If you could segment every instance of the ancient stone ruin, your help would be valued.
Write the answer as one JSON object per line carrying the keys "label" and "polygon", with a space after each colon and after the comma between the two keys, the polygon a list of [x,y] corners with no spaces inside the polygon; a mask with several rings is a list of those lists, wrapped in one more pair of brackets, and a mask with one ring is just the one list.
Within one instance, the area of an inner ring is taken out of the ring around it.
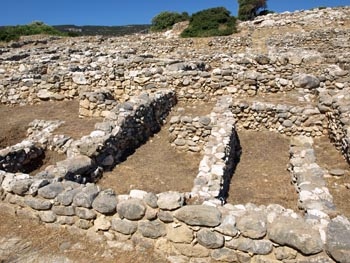
{"label": "ancient stone ruin", "polygon": [[[88,37],[78,38],[49,38],[38,41],[24,40],[0,48],[0,101],[9,107],[46,101],[79,100],[79,116],[83,118],[98,117],[104,118],[89,135],[74,139],[64,134],[53,133],[63,122],[35,120],[29,124],[28,137],[20,143],[0,150],[0,179],[1,209],[14,208],[18,215],[39,218],[43,223],[69,226],[97,235],[104,242],[123,249],[151,248],[165,255],[170,262],[350,262],[350,220],[338,211],[324,178],[330,172],[321,168],[315,156],[313,145],[314,138],[327,135],[336,148],[342,153],[346,161],[350,163],[350,8],[344,7],[263,16],[251,22],[240,23],[240,34],[201,40],[172,37],[157,34],[137,35],[115,38]],[[202,153],[202,158],[191,192],[183,193],[172,191],[157,194],[132,188],[128,195],[120,195],[109,189],[102,189],[97,183],[106,171],[112,169],[161,129],[169,114],[178,101],[189,103],[196,101],[215,102],[210,114],[203,116],[188,116],[180,112],[170,117],[169,142],[180,151]],[[244,147],[240,142],[237,131],[243,129],[280,133],[290,138],[290,179],[298,195],[298,211],[287,209],[278,204],[263,205],[227,203],[228,188]],[[65,154],[66,158],[33,175],[29,175],[32,164],[40,162],[47,149]]]}

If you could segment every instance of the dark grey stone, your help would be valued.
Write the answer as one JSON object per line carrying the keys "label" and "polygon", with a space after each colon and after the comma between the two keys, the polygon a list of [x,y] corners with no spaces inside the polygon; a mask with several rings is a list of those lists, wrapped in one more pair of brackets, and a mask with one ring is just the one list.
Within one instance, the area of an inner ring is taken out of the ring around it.
{"label": "dark grey stone", "polygon": [[110,189],[106,189],[106,190],[100,192],[93,202],[92,205],[93,208],[97,211],[103,214],[111,214],[115,212],[116,211],[117,203],[116,196],[114,191]]}
{"label": "dark grey stone", "polygon": [[130,221],[126,219],[113,218],[111,222],[111,225],[112,229],[116,231],[125,235],[130,235],[136,232],[138,226],[137,222],[131,221]]}
{"label": "dark grey stone", "polygon": [[84,207],[87,208],[91,208],[94,200],[95,199],[99,192],[99,190],[97,186],[93,184],[89,185],[88,185],[84,188],[78,193],[74,196],[73,200],[73,204],[76,206]]}
{"label": "dark grey stone", "polygon": [[166,230],[165,225],[161,222],[157,220],[153,221],[140,221],[138,224],[138,228],[142,235],[143,236],[149,238],[155,239],[166,235]]}
{"label": "dark grey stone", "polygon": [[208,229],[201,229],[197,234],[197,239],[199,244],[207,248],[214,249],[223,247],[224,243],[224,236],[216,232],[214,232]]}
{"label": "dark grey stone", "polygon": [[127,219],[132,220],[138,220],[142,219],[145,214],[146,210],[146,208],[142,201],[143,200],[135,199],[130,199],[125,201],[121,202],[117,205],[117,211],[120,216]]}
{"label": "dark grey stone", "polygon": [[52,203],[50,201],[41,199],[28,196],[27,198],[26,196],[24,201],[27,205],[36,210],[48,210],[52,207]]}
{"label": "dark grey stone", "polygon": [[59,194],[64,191],[64,188],[61,182],[56,182],[49,184],[43,187],[38,190],[38,195],[47,199],[52,199],[56,197]]}
{"label": "dark grey stone", "polygon": [[150,192],[146,194],[143,199],[146,204],[152,208],[158,208],[157,201],[158,200],[157,196],[153,193],[150,193]]}
{"label": "dark grey stone", "polygon": [[70,206],[54,206],[53,205],[52,210],[56,215],[65,216],[70,216],[75,215],[75,212],[74,207]]}
{"label": "dark grey stone", "polygon": [[56,199],[59,203],[66,206],[71,205],[76,194],[82,191],[82,188],[78,188],[80,189],[74,189],[65,191],[59,194]]}
{"label": "dark grey stone", "polygon": [[312,75],[306,74],[301,74],[294,77],[293,80],[294,85],[299,88],[312,89],[319,87],[320,83],[319,79]]}

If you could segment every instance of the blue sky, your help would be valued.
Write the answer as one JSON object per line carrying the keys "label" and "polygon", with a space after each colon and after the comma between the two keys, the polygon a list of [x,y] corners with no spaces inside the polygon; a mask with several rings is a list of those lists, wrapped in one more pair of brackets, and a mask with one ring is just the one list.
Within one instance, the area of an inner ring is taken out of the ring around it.
{"label": "blue sky", "polygon": [[[232,15],[237,15],[237,10],[238,6],[236,0],[100,0],[96,1],[90,0],[1,0],[0,9],[1,7],[0,25],[10,25],[27,24],[33,21],[42,21],[50,25],[66,24],[87,25],[118,25],[141,24],[149,24],[154,16],[162,11],[187,12],[190,14],[205,9],[214,7],[223,6],[230,10]],[[278,12],[306,9],[322,6],[350,6],[350,0],[268,0],[268,9]]]}

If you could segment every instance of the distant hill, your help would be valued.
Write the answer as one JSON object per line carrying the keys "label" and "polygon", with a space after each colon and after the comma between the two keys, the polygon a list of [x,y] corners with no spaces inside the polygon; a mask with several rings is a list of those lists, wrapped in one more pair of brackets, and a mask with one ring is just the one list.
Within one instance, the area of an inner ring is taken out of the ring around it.
{"label": "distant hill", "polygon": [[95,35],[112,36],[120,36],[132,34],[137,33],[146,33],[148,32],[151,25],[145,24],[141,25],[137,25],[115,26],[92,26],[86,25],[88,26],[65,25],[60,25],[52,26],[56,29],[62,32],[68,33],[69,35],[76,36],[91,36]]}

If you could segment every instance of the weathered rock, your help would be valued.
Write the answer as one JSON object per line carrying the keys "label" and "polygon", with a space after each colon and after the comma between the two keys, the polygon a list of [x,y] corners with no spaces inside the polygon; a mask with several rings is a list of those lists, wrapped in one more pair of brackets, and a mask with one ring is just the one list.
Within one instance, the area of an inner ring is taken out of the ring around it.
{"label": "weathered rock", "polygon": [[226,242],[225,246],[229,248],[249,253],[260,255],[265,255],[269,254],[272,250],[273,249],[273,245],[271,241],[267,240],[253,240],[248,238],[240,237],[236,239],[235,238],[227,242]]}
{"label": "weathered rock", "polygon": [[61,193],[57,195],[57,201],[62,205],[68,206],[68,205],[72,204],[74,198],[76,194],[77,194],[82,190],[80,187],[79,189],[75,189],[69,190],[62,192]]}
{"label": "weathered rock", "polygon": [[140,221],[138,224],[138,228],[142,235],[143,236],[149,238],[155,239],[166,235],[166,230],[165,225],[161,222],[157,220],[153,221]]}
{"label": "weathered rock", "polygon": [[184,195],[180,193],[171,191],[169,192],[160,193],[158,196],[158,199],[157,204],[160,209],[167,210],[174,210],[182,206],[184,202]]}
{"label": "weathered rock", "polygon": [[192,205],[188,205],[190,206],[186,206],[182,207],[174,213],[175,218],[189,225],[198,226],[204,226],[213,227],[218,226],[221,222],[221,214],[219,210],[215,207],[208,206]]}
{"label": "weathered rock", "polygon": [[31,179],[25,179],[21,180],[15,180],[13,183],[12,188],[12,192],[19,195],[23,195],[29,191],[31,184],[32,186],[33,180]]}
{"label": "weathered rock", "polygon": [[143,199],[146,204],[152,208],[158,208],[157,201],[158,200],[157,196],[153,193],[147,193],[144,197],[144,199]]}
{"label": "weathered rock", "polygon": [[75,215],[75,212],[74,207],[70,206],[54,206],[53,205],[52,210],[56,215],[65,216],[71,216]]}
{"label": "weathered rock", "polygon": [[145,214],[146,210],[146,208],[142,200],[136,199],[130,199],[125,201],[121,202],[117,205],[117,211],[119,215],[123,218],[125,218],[131,220],[137,220],[142,219]]}
{"label": "weathered rock", "polygon": [[279,217],[274,220],[271,224],[268,229],[268,233],[269,239],[276,243],[280,245],[286,245],[291,247],[297,250],[306,255],[316,254],[322,251],[323,247],[322,241],[320,235],[318,231],[313,229],[310,225],[301,220],[294,219],[289,217]]}
{"label": "weathered rock", "polygon": [[188,226],[184,225],[185,224],[179,226],[177,225],[168,224],[166,225],[167,233],[167,238],[171,241],[175,243],[191,243],[193,239],[193,232]]}
{"label": "weathered rock", "polygon": [[92,207],[97,211],[103,214],[111,214],[115,212],[116,211],[117,201],[116,196],[114,191],[110,189],[106,189],[106,190],[101,191],[98,195],[94,200],[92,204]]}
{"label": "weathered rock", "polygon": [[113,218],[111,222],[112,226],[111,224],[112,229],[116,231],[125,235],[130,235],[136,232],[138,225],[136,222],[130,221],[126,219]]}
{"label": "weathered rock", "polygon": [[209,256],[209,252],[210,253],[208,249],[198,244],[194,245],[194,246],[190,244],[176,244],[175,242],[174,246],[181,254],[186,256],[189,257],[196,257],[201,258]]}
{"label": "weathered rock", "polygon": [[237,253],[236,251],[226,248],[219,248],[221,249],[216,249],[211,252],[211,257],[215,260],[221,262],[242,262],[238,260]]}
{"label": "weathered rock", "polygon": [[223,215],[222,218],[222,222],[219,226],[215,228],[215,232],[216,231],[222,234],[233,237],[237,236],[239,232],[237,228],[236,227],[236,222],[235,217],[233,214],[229,214],[227,215]]}
{"label": "weathered rock", "polygon": [[264,213],[260,212],[252,212],[246,214],[240,218],[237,219],[237,227],[245,237],[256,239],[264,237],[266,235],[267,227],[266,216]]}
{"label": "weathered rock", "polygon": [[207,248],[213,249],[223,247],[224,243],[224,239],[223,235],[220,234],[212,231],[208,229],[202,229],[197,233],[197,237],[198,243]]}
{"label": "weathered rock", "polygon": [[174,221],[174,220],[173,216],[171,212],[167,211],[160,210],[157,214],[159,219],[163,222],[165,223],[169,223]]}
{"label": "weathered rock", "polygon": [[298,253],[297,251],[291,248],[287,247],[277,247],[274,252],[276,259],[283,261],[284,260],[292,260],[296,258]]}
{"label": "weathered rock", "polygon": [[294,77],[293,80],[294,85],[299,88],[302,88],[311,90],[316,88],[319,87],[320,83],[319,79],[312,75],[305,74],[301,74],[299,75]]}
{"label": "weathered rock", "polygon": [[78,217],[82,219],[87,220],[95,219],[97,216],[96,212],[90,209],[82,207],[76,207],[75,209],[75,213]]}
{"label": "weathered rock", "polygon": [[99,192],[99,188],[96,186],[92,184],[88,185],[75,195],[73,199],[73,204],[77,206],[88,208],[91,208],[94,200],[98,194]]}
{"label": "weathered rock", "polygon": [[57,217],[55,213],[51,211],[42,211],[38,213],[40,220],[46,223],[52,223],[56,221]]}
{"label": "weathered rock", "polygon": [[71,157],[66,159],[62,161],[57,162],[56,166],[64,168],[65,172],[64,176],[72,174],[74,175],[79,174],[83,174],[94,166],[94,163],[92,159],[87,156],[83,155],[76,155],[78,156]]}
{"label": "weathered rock", "polygon": [[59,194],[64,191],[64,188],[62,184],[63,183],[57,182],[46,185],[38,190],[38,195],[44,198],[48,199],[52,199],[56,197]]}
{"label": "weathered rock", "polygon": [[111,222],[103,215],[102,215],[98,217],[94,220],[94,227],[95,231],[101,230],[103,231],[107,231],[109,230],[111,226]]}
{"label": "weathered rock", "polygon": [[36,210],[48,210],[52,207],[52,203],[50,201],[37,198],[29,197],[29,196],[24,199],[26,200],[24,200],[27,205]]}
{"label": "weathered rock", "polygon": [[346,263],[350,263],[350,223],[348,219],[342,216],[338,216],[331,221],[328,225],[326,234],[327,234],[326,248],[327,252],[332,256],[332,258],[338,262]]}

